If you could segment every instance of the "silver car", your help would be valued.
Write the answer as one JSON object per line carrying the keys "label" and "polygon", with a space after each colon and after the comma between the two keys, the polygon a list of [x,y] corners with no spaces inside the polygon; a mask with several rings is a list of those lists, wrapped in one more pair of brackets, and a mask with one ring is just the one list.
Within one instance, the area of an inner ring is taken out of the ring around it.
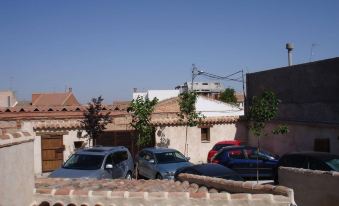
{"label": "silver car", "polygon": [[52,172],[48,177],[57,178],[88,178],[103,179],[110,178],[108,179],[122,178],[131,179],[134,167],[133,160],[130,153],[127,148],[121,146],[116,147],[96,147],[85,149],[79,150],[75,153],[64,163],[62,167]]}
{"label": "silver car", "polygon": [[189,158],[187,158],[182,154],[178,151],[174,149],[164,148],[146,148],[141,150],[136,157],[136,175],[145,177],[151,179],[174,179],[174,175],[177,169],[182,167],[194,165],[189,162]]}

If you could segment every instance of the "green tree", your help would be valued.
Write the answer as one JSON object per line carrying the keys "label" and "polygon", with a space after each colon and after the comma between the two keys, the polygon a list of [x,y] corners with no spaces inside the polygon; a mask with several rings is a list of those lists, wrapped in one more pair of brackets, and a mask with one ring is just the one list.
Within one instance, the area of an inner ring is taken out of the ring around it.
{"label": "green tree", "polygon": [[[279,101],[274,93],[270,91],[265,91],[262,95],[258,97],[254,96],[252,99],[252,103],[249,109],[248,117],[250,122],[250,130],[257,138],[257,154],[259,155],[260,145],[260,137],[268,135],[264,132],[267,123],[277,117]],[[284,134],[288,132],[288,129],[286,125],[278,125],[278,127],[274,128],[272,131],[273,134]],[[257,156],[257,180],[259,179],[258,160],[258,155]]]}
{"label": "green tree", "polygon": [[179,103],[180,111],[178,115],[180,119],[180,121],[185,123],[186,128],[185,147],[184,154],[187,155],[187,149],[188,151],[187,144],[187,136],[188,126],[191,127],[197,126],[203,116],[200,113],[196,112],[196,108],[195,106],[197,99],[197,94],[193,91],[187,91],[189,92],[184,92],[179,95]]}
{"label": "green tree", "polygon": [[220,100],[227,103],[233,104],[237,104],[237,99],[235,94],[235,90],[232,88],[226,88],[220,95]]}
{"label": "green tree", "polygon": [[88,137],[90,143],[92,140],[92,145],[96,145],[97,138],[101,135],[106,128],[107,124],[112,122],[112,119],[110,115],[110,112],[107,112],[103,111],[103,107],[102,103],[103,99],[100,95],[98,98],[92,98],[91,102],[89,102],[87,107],[83,114],[85,118],[81,121],[82,127],[87,133],[84,137]]}
{"label": "green tree", "polygon": [[144,98],[139,96],[137,99],[133,100],[132,101],[129,108],[128,107],[128,112],[130,112],[132,116],[132,122],[129,124],[137,131],[138,135],[137,145],[140,146],[145,146],[149,145],[152,141],[152,139],[154,132],[155,132],[154,127],[151,126],[151,115],[158,101],[157,97],[152,100],[147,99],[149,98]]}

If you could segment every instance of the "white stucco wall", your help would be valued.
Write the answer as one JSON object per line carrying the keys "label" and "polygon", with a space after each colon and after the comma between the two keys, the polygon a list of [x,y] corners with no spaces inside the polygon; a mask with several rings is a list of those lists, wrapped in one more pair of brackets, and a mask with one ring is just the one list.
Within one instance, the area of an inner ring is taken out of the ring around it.
{"label": "white stucco wall", "polygon": [[133,95],[133,99],[135,99],[139,96],[143,97],[144,98],[146,97],[150,99],[151,100],[156,97],[158,100],[159,101],[160,101],[171,98],[176,97],[178,96],[180,91],[178,90],[149,90],[146,92],[134,92]]}
{"label": "white stucco wall", "polygon": [[196,104],[196,110],[205,116],[207,117],[234,116],[240,116],[244,115],[244,110],[236,106],[219,101],[216,100],[212,100],[202,96],[198,96]]}
{"label": "white stucco wall", "polygon": [[[244,126],[240,126],[235,124],[223,124],[219,125],[214,125],[210,129],[210,142],[201,142],[201,129],[197,127],[188,127],[187,140],[188,149],[188,153],[186,156],[190,157],[192,163],[202,163],[207,161],[207,155],[209,151],[217,142],[225,140],[230,140],[239,139],[242,141],[246,141],[246,131]],[[161,136],[169,143],[167,147],[179,150],[180,152],[184,154],[185,146],[186,131],[185,126],[169,126],[165,127],[157,127],[156,134],[156,145],[160,146]]]}
{"label": "white stucco wall", "polygon": [[33,141],[0,148],[0,161],[1,165],[0,174],[0,206],[8,206],[29,205],[33,200],[34,176],[34,170]]}

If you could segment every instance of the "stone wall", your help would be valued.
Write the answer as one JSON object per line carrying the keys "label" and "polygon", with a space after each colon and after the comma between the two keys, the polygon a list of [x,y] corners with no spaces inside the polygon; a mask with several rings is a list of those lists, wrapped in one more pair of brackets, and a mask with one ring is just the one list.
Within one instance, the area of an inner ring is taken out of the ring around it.
{"label": "stone wall", "polygon": [[0,174],[0,206],[8,206],[29,205],[33,200],[34,176],[34,164],[33,137],[29,133],[18,131],[14,133],[2,133],[0,136],[0,161],[1,165]]}
{"label": "stone wall", "polygon": [[279,170],[279,184],[286,186],[293,189],[295,194],[295,200],[298,206],[331,206],[338,205],[339,201],[338,184],[339,186],[339,172],[330,172],[314,170],[310,170],[294,168],[280,167]]}
{"label": "stone wall", "polygon": [[339,123],[339,96],[335,95],[339,90],[339,57],[303,64],[253,73],[247,74],[247,97],[250,102],[253,96],[257,96],[268,90],[275,92],[280,100],[278,120],[288,121],[309,122],[334,123]]}
{"label": "stone wall", "polygon": [[[313,151],[315,148],[316,139],[328,139],[329,143],[329,152],[335,154],[339,154],[339,125],[315,124],[298,123],[284,122],[272,122],[267,124],[265,132],[269,135],[261,137],[260,142],[261,148],[265,150],[275,154],[282,155],[289,152],[304,151]],[[271,133],[272,129],[283,123],[288,126],[289,132],[283,135],[275,135]],[[252,146],[257,146],[257,138],[249,131],[248,140],[248,144]]]}
{"label": "stone wall", "polygon": [[289,206],[294,204],[293,190],[282,186],[262,185],[246,182],[241,182],[186,174],[182,174],[177,182],[166,180],[79,180],[69,179],[38,179],[36,183],[35,196],[35,201],[31,204],[34,206],[45,206],[49,205],[58,206],[64,205],[73,206],[126,205],[124,206],[135,205],[141,206],[146,205],[162,206],[167,205],[213,205],[236,206],[263,206],[270,205]]}

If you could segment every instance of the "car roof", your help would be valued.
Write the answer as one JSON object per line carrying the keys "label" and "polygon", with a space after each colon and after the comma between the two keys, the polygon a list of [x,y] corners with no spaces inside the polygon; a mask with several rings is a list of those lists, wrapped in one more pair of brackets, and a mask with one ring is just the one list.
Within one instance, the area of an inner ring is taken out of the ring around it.
{"label": "car roof", "polygon": [[220,141],[215,144],[215,145],[222,144],[240,144],[240,141],[238,140],[222,140],[224,141]]}
{"label": "car roof", "polygon": [[339,155],[331,154],[332,153],[321,152],[305,151],[303,152],[292,152],[284,155],[285,157],[288,156],[302,156],[309,157],[322,160],[333,159],[339,159]]}
{"label": "car roof", "polygon": [[150,148],[145,148],[141,151],[148,151],[153,153],[157,153],[170,152],[176,152],[177,150],[169,148],[161,147],[148,147]]}
{"label": "car roof", "polygon": [[207,164],[202,164],[194,165],[187,168],[191,168],[197,171],[202,174],[210,176],[219,176],[229,174],[237,174],[237,173],[230,169],[226,167],[219,164],[211,163],[205,163]]}
{"label": "car roof", "polygon": [[81,149],[77,151],[76,150],[76,154],[82,154],[99,155],[105,155],[115,151],[125,151],[128,149],[123,146],[107,147],[100,146],[96,146],[94,147]]}
{"label": "car roof", "polygon": [[257,149],[254,147],[245,145],[235,146],[237,145],[233,146],[230,146],[224,147],[223,146],[222,151],[226,150],[241,149]]}

